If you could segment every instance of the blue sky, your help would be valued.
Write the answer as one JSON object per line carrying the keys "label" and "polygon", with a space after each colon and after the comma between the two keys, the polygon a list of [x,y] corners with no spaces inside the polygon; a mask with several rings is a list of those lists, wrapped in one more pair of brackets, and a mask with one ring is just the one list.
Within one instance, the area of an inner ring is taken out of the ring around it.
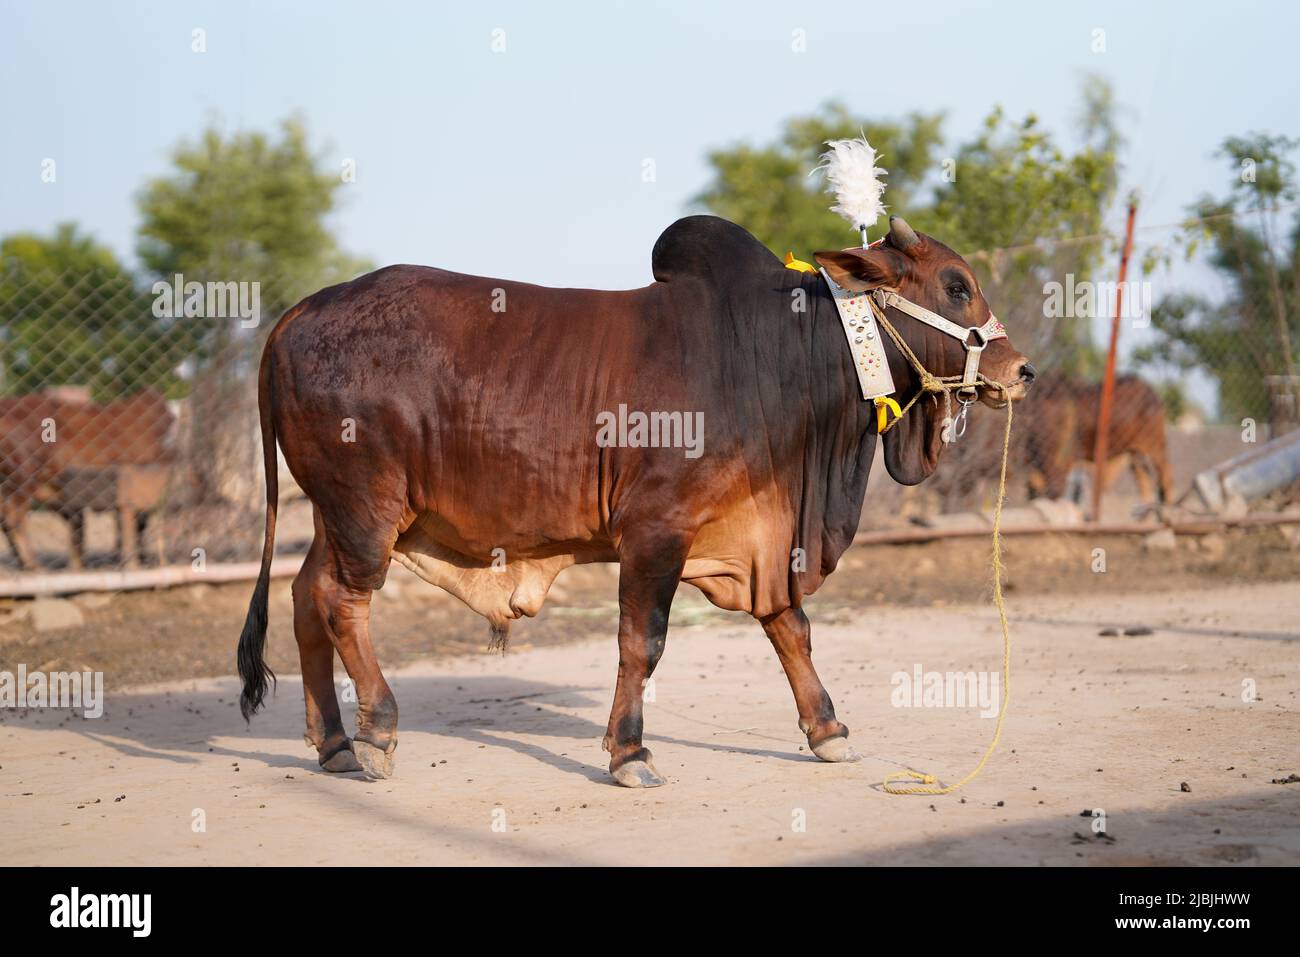
{"label": "blue sky", "polygon": [[[1096,71],[1115,83],[1127,139],[1125,186],[1143,190],[1142,223],[1175,221],[1201,192],[1224,190],[1226,170],[1211,153],[1225,135],[1256,129],[1295,133],[1299,87],[1293,46],[1300,24],[1300,4],[1118,3],[768,3],[153,3],[0,2],[0,231],[40,230],[71,218],[130,259],[137,220],[132,196],[146,178],[167,171],[170,148],[214,119],[226,129],[269,129],[292,111],[306,118],[315,145],[332,164],[355,158],[358,181],[348,186],[334,224],[345,248],[382,264],[406,261],[558,285],[625,287],[648,282],[651,243],[707,181],[706,152],[716,146],[773,137],[784,118],[836,97],[864,115],[891,117],[913,110],[946,110],[952,140],[968,137],[995,102],[1017,117],[1031,111],[1069,141],[1082,75]],[[48,156],[58,163],[57,183],[41,183],[40,164]],[[206,30],[207,53],[191,52],[191,30]],[[492,30],[505,30],[506,52],[492,52]],[[641,181],[645,158],[655,160],[657,182]],[[795,29],[806,31],[806,53],[791,51]],[[1092,52],[1093,30],[1105,30],[1106,52]]]}

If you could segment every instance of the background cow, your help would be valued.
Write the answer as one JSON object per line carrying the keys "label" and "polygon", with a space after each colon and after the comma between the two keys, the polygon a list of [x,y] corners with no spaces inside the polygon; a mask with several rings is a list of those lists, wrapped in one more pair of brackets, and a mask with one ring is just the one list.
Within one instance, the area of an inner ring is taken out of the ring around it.
{"label": "background cow", "polygon": [[[1081,496],[1081,487],[1069,488],[1069,475],[1076,466],[1094,461],[1102,385],[1068,377],[1045,377],[1036,389],[1032,402],[1033,415],[1028,415],[1023,430],[1030,496],[1063,498],[1069,490],[1077,503]],[[1102,492],[1114,481],[1127,458],[1144,504],[1164,504],[1173,500],[1172,474],[1168,459],[1164,404],[1155,390],[1134,375],[1121,375],[1116,377],[1108,440],[1108,460]]]}
{"label": "background cow", "polygon": [[[369,633],[370,602],[393,558],[482,613],[501,642],[511,619],[537,614],[558,571],[579,562],[619,562],[619,675],[604,743],[614,778],[626,787],[663,784],[643,743],[642,692],[663,652],[671,603],[679,581],[691,582],[720,608],[747,612],[761,622],[787,674],[811,751],[825,761],[846,760],[848,735],[812,665],[809,623],[801,603],[832,572],[857,529],[877,435],[875,408],[864,401],[836,307],[822,276],[790,270],[745,230],[720,218],[696,215],[672,224],[653,248],[653,284],[630,291],[555,289],[413,266],[394,266],[321,291],[289,310],[268,338],[260,366],[259,399],[267,496],[265,551],[237,653],[246,718],[261,705],[271,677],[263,658],[277,505],[276,442],[314,509],[315,539],[293,587],[295,629],[304,680],[308,737],[326,770],[390,774],[397,740],[398,706],[374,656]],[[886,287],[964,327],[983,325],[991,312],[968,265],[948,248],[894,218],[884,245],[816,254],[838,285],[855,290]],[[896,481],[916,484],[935,471],[943,448],[945,403],[929,395],[884,434],[884,461]],[[601,418],[621,409],[704,415],[702,455],[691,457],[682,449],[597,443]],[[891,308],[891,320],[933,375],[958,376],[966,356],[961,343]],[[994,339],[985,350],[981,371],[1006,389],[980,391],[988,405],[1022,398],[1033,369],[1007,339]],[[346,736],[332,679],[335,650],[357,687],[357,730],[352,741]],[[918,392],[918,375],[891,344],[889,364],[903,402]]]}
{"label": "background cow", "polygon": [[84,562],[84,510],[114,510],[118,515],[119,549],[123,563],[135,566],[148,512],[161,500],[173,454],[169,440],[174,419],[161,392],[148,388],[129,397],[102,405],[47,392],[0,399],[0,522],[20,567],[31,569],[39,564],[27,536],[26,521],[32,508],[40,506],[59,512],[69,524],[71,532],[70,567],[81,568]]}

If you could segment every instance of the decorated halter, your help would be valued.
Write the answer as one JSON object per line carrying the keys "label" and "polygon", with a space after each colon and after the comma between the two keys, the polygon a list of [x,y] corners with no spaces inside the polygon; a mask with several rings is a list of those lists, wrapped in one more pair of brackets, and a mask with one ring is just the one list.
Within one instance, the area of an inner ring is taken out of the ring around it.
{"label": "decorated halter", "polygon": [[966,359],[961,381],[956,390],[959,398],[968,397],[973,400],[977,389],[983,384],[978,371],[982,352],[989,341],[1008,337],[1005,328],[990,310],[988,318],[982,326],[961,327],[938,314],[904,298],[894,291],[875,289],[871,294],[880,310],[892,307],[960,341],[966,352]]}
{"label": "decorated halter", "polygon": [[[961,408],[951,436],[958,439],[965,431],[969,406],[978,398],[978,388],[992,384],[979,373],[980,358],[987,342],[1007,336],[1003,325],[991,312],[982,326],[963,327],[901,296],[896,290],[881,288],[860,292],[849,291],[836,284],[827,273],[788,254],[785,261],[787,268],[820,273],[828,285],[837,308],[864,399],[876,405],[878,432],[884,433],[924,394],[942,394],[946,403],[950,392],[955,392]],[[867,231],[885,210],[881,201],[884,185],[880,178],[887,172],[875,166],[877,155],[865,138],[831,141],[816,171],[825,171],[828,187],[838,200],[832,209],[860,230],[864,249],[879,245],[884,239],[868,244]],[[939,378],[930,374],[889,320],[885,311],[891,307],[961,342],[967,355],[962,375]],[[921,378],[921,390],[902,408],[892,396],[896,391],[881,335],[883,329]],[[889,410],[896,415],[892,423],[888,420]]]}

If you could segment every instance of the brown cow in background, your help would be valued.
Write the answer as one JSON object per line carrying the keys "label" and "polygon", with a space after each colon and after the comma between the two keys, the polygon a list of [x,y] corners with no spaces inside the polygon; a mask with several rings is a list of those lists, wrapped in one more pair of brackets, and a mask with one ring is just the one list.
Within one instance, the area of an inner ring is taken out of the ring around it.
{"label": "brown cow in background", "polygon": [[65,393],[45,392],[0,399],[0,524],[20,566],[28,570],[39,565],[26,533],[26,517],[34,507],[42,506],[58,512],[71,525],[70,567],[79,568],[84,565],[84,510],[117,511],[119,522],[119,544],[122,563],[135,566],[147,516],[162,496],[173,455],[169,442],[174,419],[161,392],[148,388],[129,397],[101,405]]}
{"label": "brown cow in background", "polygon": [[[1029,472],[1028,481],[1030,497],[1065,498],[1070,472],[1081,463],[1093,463],[1102,385],[1072,378],[1043,376],[1040,381],[1041,389],[1032,396],[1032,407],[1026,417],[1025,451]],[[1106,466],[1102,492],[1111,485],[1128,457],[1143,504],[1163,504],[1172,500],[1172,477],[1167,455],[1164,404],[1154,389],[1134,375],[1121,375],[1116,378],[1108,440],[1109,460]]]}

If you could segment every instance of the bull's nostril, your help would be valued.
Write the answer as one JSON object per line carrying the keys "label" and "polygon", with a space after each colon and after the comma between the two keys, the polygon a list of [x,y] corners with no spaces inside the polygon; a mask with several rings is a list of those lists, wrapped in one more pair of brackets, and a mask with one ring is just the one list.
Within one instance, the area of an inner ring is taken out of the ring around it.
{"label": "bull's nostril", "polygon": [[1036,378],[1037,372],[1033,365],[1027,362],[1020,367],[1020,377],[1025,385],[1031,385]]}

